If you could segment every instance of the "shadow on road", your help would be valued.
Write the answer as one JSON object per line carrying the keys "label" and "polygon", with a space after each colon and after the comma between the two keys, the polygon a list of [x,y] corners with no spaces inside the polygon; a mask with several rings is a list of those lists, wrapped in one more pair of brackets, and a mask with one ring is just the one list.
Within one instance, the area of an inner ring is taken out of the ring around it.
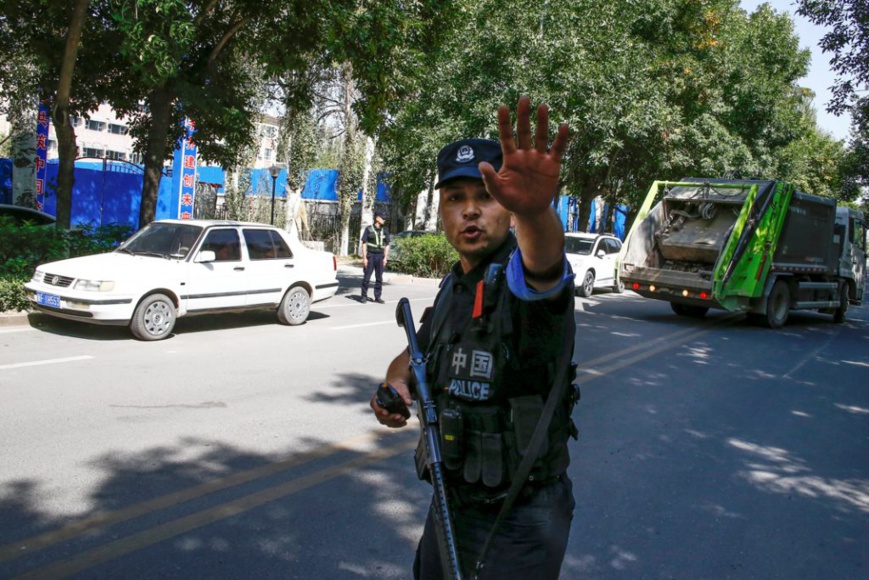
{"label": "shadow on road", "polygon": [[305,440],[302,451],[291,451],[279,456],[264,456],[215,442],[192,438],[138,453],[105,455],[93,459],[88,467],[104,476],[90,496],[91,510],[73,519],[54,517],[40,508],[49,486],[37,481],[12,481],[0,488],[0,544],[0,578],[32,573],[36,577],[56,577],[79,573],[81,577],[134,578],[409,578],[413,543],[427,506],[426,490],[410,472],[408,457],[415,438],[377,434],[345,447],[318,440]]}

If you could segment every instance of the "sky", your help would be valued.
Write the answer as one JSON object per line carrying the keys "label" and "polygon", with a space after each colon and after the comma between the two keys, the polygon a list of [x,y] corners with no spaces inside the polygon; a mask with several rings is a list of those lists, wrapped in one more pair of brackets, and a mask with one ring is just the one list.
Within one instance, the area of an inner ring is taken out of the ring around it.
{"label": "sky", "polygon": [[[811,49],[811,60],[809,74],[797,83],[808,88],[816,93],[814,103],[819,127],[829,132],[837,139],[847,140],[850,128],[850,115],[844,115],[837,117],[827,112],[826,107],[832,95],[829,89],[835,81],[835,75],[831,70],[829,62],[829,54],[824,54],[818,46],[819,41],[826,31],[823,27],[816,26],[801,16],[796,15],[796,3],[791,0],[766,0],[776,12],[788,12],[794,22],[796,35],[800,38],[800,47]],[[741,7],[749,13],[754,12],[757,7],[765,2],[765,0],[740,0]]]}

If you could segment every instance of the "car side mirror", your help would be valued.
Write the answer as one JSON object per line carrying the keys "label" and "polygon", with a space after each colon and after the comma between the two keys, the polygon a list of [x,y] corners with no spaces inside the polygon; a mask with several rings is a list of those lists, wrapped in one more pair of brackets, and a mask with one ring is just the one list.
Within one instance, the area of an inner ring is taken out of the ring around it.
{"label": "car side mirror", "polygon": [[199,263],[203,263],[212,262],[216,260],[216,255],[214,251],[210,250],[203,250],[198,253],[193,262]]}
{"label": "car side mirror", "polygon": [[606,254],[605,250],[601,249],[597,251],[596,256],[598,258],[604,258]]}

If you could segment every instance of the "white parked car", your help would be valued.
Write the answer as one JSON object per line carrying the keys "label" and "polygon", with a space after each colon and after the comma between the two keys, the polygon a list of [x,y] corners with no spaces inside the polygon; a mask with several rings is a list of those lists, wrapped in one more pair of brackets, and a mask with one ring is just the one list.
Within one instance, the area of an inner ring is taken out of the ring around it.
{"label": "white parked car", "polygon": [[624,291],[624,284],[617,279],[616,264],[617,257],[622,247],[622,242],[615,236],[604,234],[596,234],[573,232],[566,232],[565,237],[565,246],[566,256],[576,276],[575,281],[577,295],[584,297],[590,296],[595,288],[610,288],[614,291],[620,293]]}
{"label": "white parked car", "polygon": [[141,229],[112,252],[76,258],[40,265],[25,287],[28,298],[37,310],[58,317],[98,324],[128,325],[134,336],[142,340],[160,340],[170,335],[178,317],[191,314],[271,308],[276,309],[278,320],[287,325],[299,325],[307,320],[312,303],[329,298],[337,292],[337,261],[331,253],[311,250],[278,228],[264,224],[201,220],[166,220],[154,222]]}

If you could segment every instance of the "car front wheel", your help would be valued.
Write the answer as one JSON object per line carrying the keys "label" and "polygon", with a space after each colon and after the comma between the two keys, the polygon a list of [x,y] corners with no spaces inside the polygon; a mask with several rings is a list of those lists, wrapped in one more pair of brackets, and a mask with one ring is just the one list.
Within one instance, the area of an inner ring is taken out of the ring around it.
{"label": "car front wheel", "polygon": [[302,286],[291,287],[284,296],[278,308],[277,314],[280,322],[287,325],[301,325],[306,321],[310,312],[310,297],[307,291]]}
{"label": "car front wheel", "polygon": [[577,288],[577,293],[582,297],[587,297],[591,296],[594,288],[595,275],[593,271],[589,270],[586,274],[579,288]]}
{"label": "car front wheel", "polygon": [[176,319],[176,310],[173,301],[166,295],[158,293],[146,297],[138,304],[130,323],[130,330],[135,337],[144,341],[152,341],[164,339],[172,333]]}

